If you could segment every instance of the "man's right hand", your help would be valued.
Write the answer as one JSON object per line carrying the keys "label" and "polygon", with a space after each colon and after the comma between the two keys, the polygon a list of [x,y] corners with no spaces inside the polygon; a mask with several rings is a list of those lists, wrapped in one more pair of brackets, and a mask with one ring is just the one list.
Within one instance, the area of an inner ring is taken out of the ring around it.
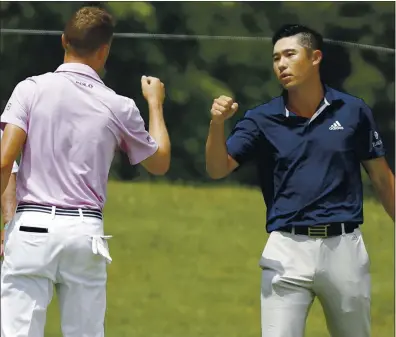
{"label": "man's right hand", "polygon": [[163,83],[157,78],[148,76],[142,76],[141,82],[142,84],[142,91],[143,95],[147,101],[148,102],[158,103],[163,104],[165,97],[165,88]]}
{"label": "man's right hand", "polygon": [[211,113],[212,118],[212,122],[216,124],[220,124],[224,123],[224,121],[230,118],[234,115],[238,108],[238,103],[234,102],[232,98],[225,96],[219,96],[221,97],[215,99],[212,106]]}
{"label": "man's right hand", "polygon": [[158,145],[158,150],[153,155],[141,162],[142,166],[149,172],[155,175],[163,175],[170,169],[171,145],[163,114],[163,104],[165,96],[165,90],[164,85],[158,78],[142,76],[142,89],[143,95],[148,102],[149,114],[149,135],[155,140]]}

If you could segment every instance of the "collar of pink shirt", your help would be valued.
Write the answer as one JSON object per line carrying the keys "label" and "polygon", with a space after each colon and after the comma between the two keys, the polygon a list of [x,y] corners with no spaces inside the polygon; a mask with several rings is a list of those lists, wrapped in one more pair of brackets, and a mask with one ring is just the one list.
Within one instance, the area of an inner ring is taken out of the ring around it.
{"label": "collar of pink shirt", "polygon": [[81,74],[89,77],[103,84],[103,82],[95,70],[94,70],[89,66],[85,64],[79,63],[64,63],[57,68],[55,72],[71,72]]}

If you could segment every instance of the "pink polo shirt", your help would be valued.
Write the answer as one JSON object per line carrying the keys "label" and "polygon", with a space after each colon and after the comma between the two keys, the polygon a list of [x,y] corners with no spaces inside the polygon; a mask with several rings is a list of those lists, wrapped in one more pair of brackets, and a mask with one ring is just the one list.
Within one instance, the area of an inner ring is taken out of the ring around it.
{"label": "pink polo shirt", "polygon": [[144,122],[133,99],[118,95],[112,90],[106,87],[95,71],[87,65],[76,63],[67,63],[62,65],[54,72],[28,78],[16,86],[1,117],[2,128],[8,123],[13,124],[23,129],[27,134],[27,139],[23,149],[17,177],[17,202],[70,207],[103,208],[106,198],[106,190],[109,171],[117,146],[126,152],[132,165],[138,164],[155,153],[159,147],[145,129]]}

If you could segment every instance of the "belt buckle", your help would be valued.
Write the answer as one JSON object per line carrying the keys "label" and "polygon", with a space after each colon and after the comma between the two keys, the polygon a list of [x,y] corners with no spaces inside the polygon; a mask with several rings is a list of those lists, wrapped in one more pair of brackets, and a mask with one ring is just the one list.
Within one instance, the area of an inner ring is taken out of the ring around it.
{"label": "belt buckle", "polygon": [[318,226],[308,227],[308,235],[309,237],[318,238],[327,238],[328,236],[328,227],[331,225],[322,225]]}

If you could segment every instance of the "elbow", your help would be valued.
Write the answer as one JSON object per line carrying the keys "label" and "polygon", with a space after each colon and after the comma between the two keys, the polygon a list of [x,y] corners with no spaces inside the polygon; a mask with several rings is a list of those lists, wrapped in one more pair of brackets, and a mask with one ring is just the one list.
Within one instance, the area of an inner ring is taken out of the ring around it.
{"label": "elbow", "polygon": [[208,174],[209,177],[213,180],[219,180],[224,178],[226,176],[222,175],[212,174]]}
{"label": "elbow", "polygon": [[155,169],[151,170],[151,173],[154,175],[159,176],[163,176],[168,172],[170,167],[170,163],[161,163],[161,165],[158,165]]}
{"label": "elbow", "polygon": [[166,153],[164,154],[160,154],[157,159],[156,164],[151,170],[151,173],[154,175],[159,176],[163,176],[168,172],[170,168],[170,164],[171,160],[170,157],[170,153]]}
{"label": "elbow", "polygon": [[213,170],[208,167],[206,167],[206,171],[209,177],[213,180],[219,180],[225,177],[226,177],[227,174],[222,173],[215,170]]}
{"label": "elbow", "polygon": [[170,161],[170,151],[163,152],[161,151],[157,151],[156,153],[142,162],[141,163],[142,165],[150,174],[158,176],[163,176],[169,171],[171,159]]}

